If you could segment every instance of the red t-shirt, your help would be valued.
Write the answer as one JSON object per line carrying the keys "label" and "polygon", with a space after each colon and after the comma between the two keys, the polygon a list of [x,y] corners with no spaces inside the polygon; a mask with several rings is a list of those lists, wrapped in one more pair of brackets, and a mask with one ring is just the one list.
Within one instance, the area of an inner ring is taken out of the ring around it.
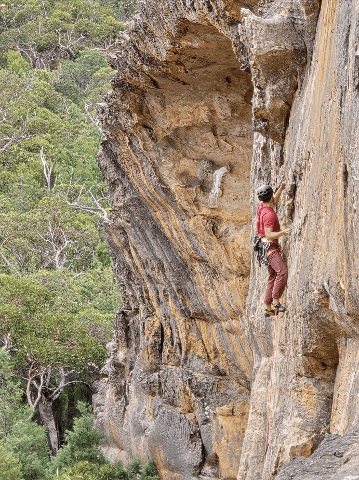
{"label": "red t-shirt", "polygon": [[[276,213],[271,207],[263,205],[263,202],[261,202],[257,209],[256,222],[257,232],[260,237],[265,237],[265,228],[272,228],[272,231],[276,233],[281,231],[279,221]],[[278,238],[270,242],[273,243],[278,244]]]}

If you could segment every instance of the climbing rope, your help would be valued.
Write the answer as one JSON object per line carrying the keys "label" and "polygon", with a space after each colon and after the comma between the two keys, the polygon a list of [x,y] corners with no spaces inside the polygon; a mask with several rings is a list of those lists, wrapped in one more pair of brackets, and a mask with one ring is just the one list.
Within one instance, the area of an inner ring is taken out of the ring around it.
{"label": "climbing rope", "polygon": [[265,441],[264,456],[264,463],[266,459],[266,458],[267,448],[268,450],[269,429],[270,413],[270,409],[272,394],[272,381],[273,377],[274,359],[274,352],[276,336],[276,331],[277,317],[278,313],[276,309],[275,317],[274,330],[273,337],[272,358],[270,382],[269,396],[268,403],[267,424]]}

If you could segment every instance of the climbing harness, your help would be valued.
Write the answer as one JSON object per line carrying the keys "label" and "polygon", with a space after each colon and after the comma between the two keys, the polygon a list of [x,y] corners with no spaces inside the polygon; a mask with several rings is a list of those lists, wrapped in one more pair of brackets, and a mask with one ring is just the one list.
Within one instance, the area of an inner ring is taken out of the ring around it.
{"label": "climbing harness", "polygon": [[272,358],[271,370],[270,381],[270,385],[269,394],[268,405],[267,424],[265,441],[264,456],[264,462],[265,464],[267,450],[268,448],[269,431],[270,411],[270,407],[272,395],[272,381],[273,377],[274,359],[274,352],[276,336],[276,328],[278,312],[277,313],[277,309],[275,315],[274,330],[273,337]]}
{"label": "climbing harness", "polygon": [[257,260],[260,268],[262,264],[267,267],[270,265],[268,259],[268,249],[270,248],[271,244],[270,242],[264,242],[262,238],[260,236],[256,235],[254,239],[253,248],[254,252],[258,253],[257,254]]}

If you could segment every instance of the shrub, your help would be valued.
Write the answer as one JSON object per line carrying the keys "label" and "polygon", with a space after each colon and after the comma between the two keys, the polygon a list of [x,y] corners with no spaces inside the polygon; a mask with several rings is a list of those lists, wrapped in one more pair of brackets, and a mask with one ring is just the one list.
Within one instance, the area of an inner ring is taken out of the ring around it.
{"label": "shrub", "polygon": [[137,454],[132,461],[126,468],[121,461],[114,464],[107,463],[103,465],[99,466],[86,461],[80,462],[74,466],[65,470],[59,479],[59,477],[53,477],[53,480],[158,480],[158,475],[156,477],[154,465],[150,459],[145,465]]}
{"label": "shrub", "polygon": [[52,463],[51,468],[51,473],[56,474],[57,468],[61,475],[67,469],[75,467],[79,462],[101,466],[108,462],[103,455],[99,448],[104,442],[105,438],[103,433],[94,428],[94,415],[91,413],[90,408],[85,402],[78,402],[77,407],[81,414],[81,417],[74,420],[73,431],[66,431],[66,438],[67,444],[59,450],[57,456]]}
{"label": "shrub", "polygon": [[6,450],[12,452],[12,454],[18,461],[21,466],[21,470],[24,480],[45,480],[48,476],[48,471],[50,460],[50,455],[49,448],[46,441],[46,432],[45,427],[39,425],[35,422],[28,419],[24,419],[17,422],[14,426],[11,433],[6,438]]}
{"label": "shrub", "polygon": [[20,463],[17,458],[14,457],[12,453],[5,452],[2,445],[0,443],[0,480],[24,480],[21,471],[21,467]]}

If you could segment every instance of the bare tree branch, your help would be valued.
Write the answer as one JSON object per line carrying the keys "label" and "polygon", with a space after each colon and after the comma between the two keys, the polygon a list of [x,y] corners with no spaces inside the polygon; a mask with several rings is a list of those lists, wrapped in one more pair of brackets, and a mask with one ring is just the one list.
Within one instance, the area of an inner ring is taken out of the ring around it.
{"label": "bare tree branch", "polygon": [[[4,152],[15,142],[19,142],[22,140],[31,138],[37,135],[35,134],[27,134],[26,131],[26,126],[28,121],[28,117],[27,115],[25,119],[22,123],[19,134],[17,135],[12,136],[8,137],[0,138],[0,142],[7,142],[0,149],[0,154]],[[4,114],[2,110],[3,120],[1,121],[5,121],[6,117],[6,111]]]}
{"label": "bare tree branch", "polygon": [[92,391],[93,391],[91,387],[87,382],[78,380],[73,380],[75,381],[70,381],[63,384],[62,384],[61,389],[61,391],[59,386],[57,390],[49,397],[49,400],[54,401],[60,396],[64,389],[66,387],[72,384],[80,383],[85,385]]}
{"label": "bare tree branch", "polygon": [[11,338],[9,333],[4,330],[4,328],[2,328],[3,338],[2,342],[4,343],[5,350],[9,352],[12,351],[17,351],[17,349],[15,347],[15,345]]}
{"label": "bare tree branch", "polygon": [[[15,267],[13,267],[10,261],[4,256],[2,252],[0,252],[0,257],[4,262],[5,264],[11,268],[13,268],[15,272],[18,277],[21,277],[21,274],[17,271]],[[6,242],[17,235],[13,235],[9,236],[1,243],[0,248],[0,249],[4,246]]]}
{"label": "bare tree branch", "polygon": [[84,272],[82,271],[77,273],[71,278],[74,279],[78,277],[82,277],[80,276],[84,275]]}
{"label": "bare tree branch", "polygon": [[[42,396],[42,391],[45,371],[37,372],[37,368],[33,361],[30,366],[28,374],[28,378],[26,392],[27,399],[30,406],[34,409],[36,408]],[[37,391],[37,397],[34,403],[32,399],[31,385],[34,385]],[[40,376],[40,384],[37,384],[35,380],[36,376]]]}
{"label": "bare tree branch", "polygon": [[6,111],[5,113],[1,107],[0,111],[2,116],[2,120],[1,118],[0,123],[2,123],[8,120],[8,117]]}
{"label": "bare tree branch", "polygon": [[51,175],[53,167],[53,164],[51,163],[48,165],[43,152],[43,147],[41,147],[40,154],[40,158],[43,165],[43,171],[46,183],[47,188],[47,192],[49,193],[51,188]]}
{"label": "bare tree branch", "polygon": [[106,211],[102,206],[100,202],[104,200],[108,200],[110,196],[104,195],[100,190],[101,196],[100,198],[96,198],[92,191],[95,185],[92,185],[86,193],[89,193],[93,202],[96,206],[88,206],[80,203],[85,185],[84,183],[81,188],[77,197],[76,201],[71,203],[68,199],[70,189],[72,185],[69,185],[65,198],[69,206],[76,209],[97,215],[102,220],[106,222],[110,220]]}
{"label": "bare tree branch", "polygon": [[45,386],[48,388],[51,378],[52,370],[51,366],[49,366],[45,382]]}
{"label": "bare tree branch", "polygon": [[13,267],[13,266],[9,260],[4,256],[2,252],[0,252],[0,257],[4,262],[7,266],[13,269],[18,277],[21,277],[21,275],[15,267]]}
{"label": "bare tree branch", "polygon": [[11,235],[5,238],[1,244],[0,243],[0,248],[6,244],[10,239],[16,237],[17,235],[18,234],[14,234],[12,235]]}
{"label": "bare tree branch", "polygon": [[51,250],[45,249],[44,250],[34,248],[30,249],[35,253],[42,253],[47,259],[49,263],[54,265],[56,270],[62,270],[66,263],[72,262],[75,259],[68,260],[65,252],[68,247],[74,243],[71,239],[68,238],[68,234],[60,227],[57,227],[55,232],[50,221],[49,220],[47,228],[47,236],[45,237],[39,232],[36,230],[37,235],[46,243],[51,246]]}
{"label": "bare tree branch", "polygon": [[0,142],[4,141],[8,141],[7,142],[0,150],[0,154],[2,153],[12,145],[12,143],[17,142],[18,142],[24,139],[28,139],[37,135],[18,135],[20,136],[16,136],[10,137],[0,138]]}
{"label": "bare tree branch", "polygon": [[100,125],[100,121],[98,117],[91,114],[89,110],[90,107],[93,106],[92,102],[88,101],[86,101],[84,105],[84,108],[86,112],[86,114],[94,125],[95,125],[98,130],[102,133],[102,129]]}

